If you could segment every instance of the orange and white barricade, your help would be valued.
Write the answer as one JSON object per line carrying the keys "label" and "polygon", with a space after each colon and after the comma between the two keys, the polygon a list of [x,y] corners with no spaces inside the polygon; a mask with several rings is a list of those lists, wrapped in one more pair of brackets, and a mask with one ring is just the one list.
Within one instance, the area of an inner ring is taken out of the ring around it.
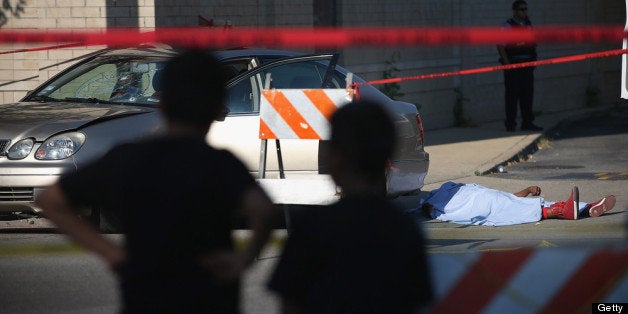
{"label": "orange and white barricade", "polygon": [[590,313],[593,303],[615,303],[628,302],[628,249],[603,249],[599,250],[566,248],[540,248],[538,249],[519,249],[514,251],[455,254],[430,254],[429,258],[432,272],[436,298],[431,313]]}
{"label": "orange and white barricade", "polygon": [[260,107],[260,139],[314,139],[325,140],[330,138],[329,121],[332,115],[339,107],[352,101],[354,91],[350,89],[270,89],[262,91],[262,97]]}
{"label": "orange and white barricade", "polygon": [[332,115],[338,108],[352,101],[354,94],[354,89],[263,89],[260,106],[260,124],[259,137],[262,141],[260,155],[259,178],[265,179],[267,139],[276,139],[277,153],[279,165],[280,178],[284,179],[281,151],[279,139],[305,139],[324,140],[329,139],[330,133],[329,121]]}

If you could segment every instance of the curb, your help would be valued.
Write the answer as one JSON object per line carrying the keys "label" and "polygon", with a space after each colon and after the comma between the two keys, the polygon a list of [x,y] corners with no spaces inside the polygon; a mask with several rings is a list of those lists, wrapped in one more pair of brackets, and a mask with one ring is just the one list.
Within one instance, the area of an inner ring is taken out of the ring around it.
{"label": "curb", "polygon": [[[618,104],[606,106],[601,108],[589,108],[578,113],[568,116],[557,123],[553,126],[544,131],[533,141],[510,158],[503,161],[495,165],[491,168],[482,172],[477,176],[483,176],[501,172],[500,168],[507,164],[524,162],[531,158],[530,156],[539,150],[539,143],[545,140],[552,140],[560,129],[569,124],[583,120],[593,115],[597,115],[614,111],[628,110],[628,105],[621,103],[616,103]],[[559,111],[551,114],[561,113]]]}

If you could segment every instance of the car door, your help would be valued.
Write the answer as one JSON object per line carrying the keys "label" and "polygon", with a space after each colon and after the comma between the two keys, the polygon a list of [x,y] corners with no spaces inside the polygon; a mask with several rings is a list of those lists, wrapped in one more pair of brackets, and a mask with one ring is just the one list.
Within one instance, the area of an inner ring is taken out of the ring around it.
{"label": "car door", "polygon": [[[228,149],[241,159],[251,172],[255,173],[259,170],[261,141],[259,137],[259,114],[261,91],[266,83],[267,72],[271,77],[270,88],[320,88],[326,80],[327,86],[333,88],[345,88],[344,75],[334,69],[337,55],[330,54],[306,56],[284,59],[254,68],[233,78],[227,85],[227,91],[226,104],[230,111],[225,120],[214,123],[208,137],[208,141],[216,147]],[[313,175],[318,174],[318,156],[319,140],[310,140],[282,139],[280,143],[282,158],[286,178]],[[269,140],[267,150],[266,176],[270,178],[276,175],[279,169],[275,141]]]}

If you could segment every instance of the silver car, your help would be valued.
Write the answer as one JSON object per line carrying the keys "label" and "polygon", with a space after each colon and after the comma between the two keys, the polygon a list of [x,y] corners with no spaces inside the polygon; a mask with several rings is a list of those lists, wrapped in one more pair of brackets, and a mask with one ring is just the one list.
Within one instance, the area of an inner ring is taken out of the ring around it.
{"label": "silver car", "polygon": [[[114,145],[127,141],[133,141],[162,131],[163,123],[156,109],[159,99],[159,76],[166,60],[178,52],[172,49],[142,47],[125,49],[107,49],[91,55],[38,87],[17,103],[0,105],[0,214],[37,215],[39,210],[33,204],[34,197],[46,186],[54,182],[64,173],[71,172],[102,155]],[[324,152],[325,142],[316,140],[280,140],[281,159],[277,157],[275,141],[268,141],[265,168],[260,163],[260,150],[265,147],[259,137],[260,90],[264,87],[267,73],[271,73],[273,88],[345,88],[348,71],[336,64],[337,54],[304,55],[295,52],[255,49],[234,49],[215,52],[217,56],[229,71],[231,78],[227,85],[227,105],[230,111],[225,120],[214,123],[206,139],[214,146],[229,149],[244,162],[254,176],[269,178],[284,178],[288,180],[329,180],[320,156]],[[397,150],[387,173],[388,195],[393,196],[415,192],[421,188],[428,169],[429,155],[424,151],[421,119],[415,105],[390,99],[371,85],[360,86],[360,97],[382,103],[394,116],[399,138]],[[99,208],[87,208],[83,214],[96,220],[105,218]],[[299,197],[289,200],[277,200],[277,202],[299,203]],[[181,152],[181,160],[172,162],[185,162],[185,152]],[[310,194],[312,189],[302,191],[302,197]],[[364,81],[354,76],[354,82]]]}

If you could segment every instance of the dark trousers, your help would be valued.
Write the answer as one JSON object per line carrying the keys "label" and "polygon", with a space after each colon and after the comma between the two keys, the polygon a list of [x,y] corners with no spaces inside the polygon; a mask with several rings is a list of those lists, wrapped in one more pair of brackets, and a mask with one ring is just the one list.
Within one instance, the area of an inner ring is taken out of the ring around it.
{"label": "dark trousers", "polygon": [[534,118],[532,107],[533,105],[534,83],[534,67],[527,67],[504,71],[505,93],[505,107],[506,117],[505,126],[508,128],[513,128],[516,126],[517,106],[518,104],[520,106],[522,121],[522,126],[527,126],[531,125]]}

